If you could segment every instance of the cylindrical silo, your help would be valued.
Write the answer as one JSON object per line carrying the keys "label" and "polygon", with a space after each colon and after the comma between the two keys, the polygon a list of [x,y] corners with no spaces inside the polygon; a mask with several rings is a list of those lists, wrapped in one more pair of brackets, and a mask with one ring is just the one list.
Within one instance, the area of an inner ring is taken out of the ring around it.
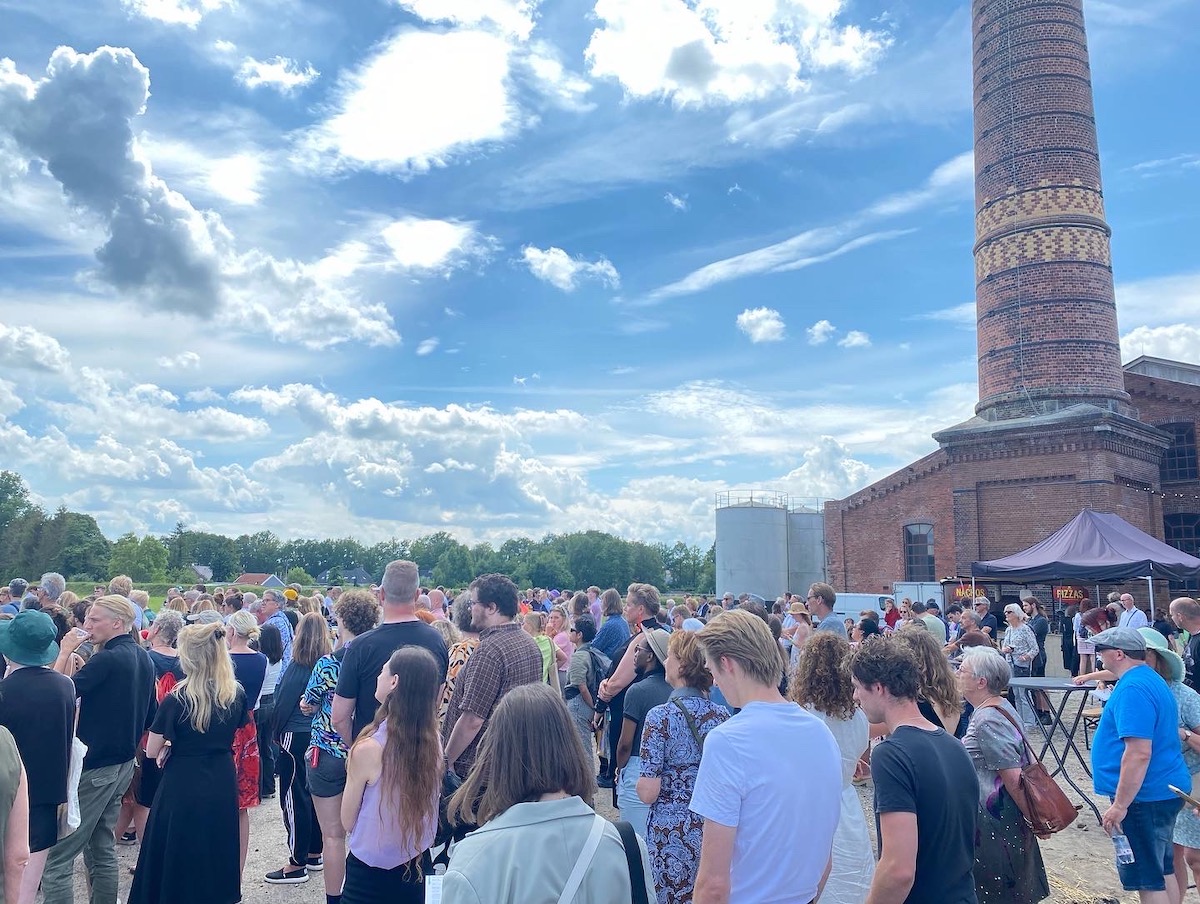
{"label": "cylindrical silo", "polygon": [[788,520],[789,515],[786,495],[775,493],[747,493],[741,494],[720,494],[717,501],[716,518],[716,591],[719,596],[728,591],[736,595],[744,592],[755,593],[771,601],[788,589],[789,571]]}
{"label": "cylindrical silo", "polygon": [[812,583],[826,581],[823,516],[821,512],[804,506],[797,506],[789,514],[789,590],[804,593]]}

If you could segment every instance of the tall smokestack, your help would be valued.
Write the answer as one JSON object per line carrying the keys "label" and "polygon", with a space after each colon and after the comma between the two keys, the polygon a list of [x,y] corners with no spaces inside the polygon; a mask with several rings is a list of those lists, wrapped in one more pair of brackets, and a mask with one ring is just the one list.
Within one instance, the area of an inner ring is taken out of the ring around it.
{"label": "tall smokestack", "polygon": [[979,368],[979,416],[992,421],[1050,413],[1073,404],[1087,403],[1115,411],[1124,410],[1129,399],[1123,384],[1110,254],[1110,229],[1105,221],[1088,54],[1081,0],[973,0],[973,19],[976,203],[976,291]]}

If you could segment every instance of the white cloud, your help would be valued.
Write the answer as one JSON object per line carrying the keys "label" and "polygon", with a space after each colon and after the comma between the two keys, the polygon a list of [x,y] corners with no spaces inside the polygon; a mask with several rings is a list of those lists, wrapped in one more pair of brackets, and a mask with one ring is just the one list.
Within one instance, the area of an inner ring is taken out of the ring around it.
{"label": "white cloud", "polygon": [[175,355],[158,357],[156,362],[160,368],[171,370],[190,370],[199,369],[201,362],[201,358],[199,354],[193,351],[186,351]]}
{"label": "white cloud", "polygon": [[538,91],[554,105],[562,109],[577,112],[586,112],[594,108],[594,104],[584,100],[592,87],[590,82],[578,74],[567,69],[561,61],[555,48],[546,42],[536,41],[531,43],[524,53],[519,55],[518,64],[528,70]]}
{"label": "white cloud", "polygon": [[743,310],[737,317],[736,322],[738,329],[746,335],[753,343],[757,343],[781,341],[785,334],[785,324],[779,311],[765,307]]}
{"label": "white cloud", "polygon": [[380,230],[380,235],[393,259],[402,268],[416,270],[443,271],[461,263],[467,258],[487,255],[494,240],[479,235],[473,223],[406,216],[390,222]]}
{"label": "white cloud", "polygon": [[679,211],[683,212],[687,211],[688,207],[687,194],[682,197],[677,196],[668,191],[664,196],[664,200],[672,207]]}
{"label": "white cloud", "polygon": [[[321,281],[319,273],[306,263],[274,257],[256,249],[239,250],[234,235],[217,213],[199,210],[155,173],[132,129],[149,99],[149,73],[130,50],[104,47],[91,54],[80,54],[68,47],[58,47],[51,56],[46,77],[37,82],[18,73],[12,64],[0,65],[0,141],[9,140],[26,159],[43,161],[73,206],[104,226],[106,240],[95,253],[96,267],[89,275],[95,288],[110,290],[149,309],[181,312],[233,328],[257,330],[278,340],[320,347],[352,340],[391,345],[400,341],[386,307]],[[78,96],[88,95],[94,115],[78,116]]]}
{"label": "white cloud", "polygon": [[591,279],[613,288],[620,286],[620,276],[613,264],[602,256],[596,262],[589,262],[579,257],[573,258],[562,249],[553,246],[543,250],[528,244],[522,250],[523,261],[534,276],[566,292],[574,291],[581,281]]}
{"label": "white cloud", "polygon": [[841,347],[849,349],[871,347],[871,339],[867,333],[856,330],[850,330],[843,338],[838,341],[837,345]]}
{"label": "white cloud", "polygon": [[1194,322],[1200,307],[1200,271],[1149,278],[1116,284],[1115,291],[1119,320],[1124,327],[1165,325],[1177,322]]}
{"label": "white cloud", "polygon": [[490,25],[513,38],[527,39],[534,26],[535,11],[541,0],[395,0],[400,7],[429,22],[448,23],[458,26]]}
{"label": "white cloud", "polygon": [[806,77],[816,70],[835,67],[858,73],[872,67],[890,41],[885,34],[837,24],[843,0],[693,0],[598,0],[593,13],[602,25],[595,30],[585,53],[594,76],[616,78],[631,97],[666,97],[678,104],[733,103],[761,98],[777,92],[797,93],[807,87]]}
{"label": "white cloud", "polygon": [[194,29],[204,17],[211,13],[232,5],[233,0],[121,0],[123,7],[132,14],[172,25],[181,25]]}
{"label": "white cloud", "polygon": [[29,326],[9,326],[0,321],[0,373],[15,370],[30,370],[56,373],[63,372],[69,366],[70,356],[55,338]]}
{"label": "white cloud", "polygon": [[213,148],[197,146],[189,142],[142,133],[138,140],[138,145],[159,172],[176,184],[180,184],[189,190],[221,198],[234,204],[248,206],[257,204],[261,198],[260,187],[266,169],[265,155],[256,148],[247,148],[228,155],[213,152]]}
{"label": "white cloud", "polygon": [[507,89],[510,46],[504,37],[484,31],[463,30],[441,33],[403,30],[387,40],[360,68],[341,77],[333,106],[335,112],[306,135],[301,150],[316,164],[336,167],[359,167],[399,173],[425,172],[476,146],[503,140],[517,131],[519,112]]}
{"label": "white cloud", "polygon": [[437,349],[440,340],[436,337],[431,337],[422,340],[418,345],[415,352],[417,356],[427,356]]}
{"label": "white cloud", "polygon": [[920,315],[919,319],[939,321],[967,327],[974,329],[977,321],[976,303],[972,301],[964,303],[947,308],[939,309]]}
{"label": "white cloud", "polygon": [[870,245],[912,234],[913,229],[865,231],[872,221],[906,214],[935,203],[961,200],[970,196],[969,188],[973,171],[973,155],[968,152],[939,165],[918,189],[888,196],[836,224],[812,228],[779,242],[705,265],[680,279],[650,292],[644,301],[652,302],[702,291],[721,283],[754,275],[792,271],[818,264]]}
{"label": "white cloud", "polygon": [[190,391],[185,394],[185,399],[190,402],[200,404],[220,402],[224,400],[224,397],[210,387],[205,387],[198,390]]}
{"label": "white cloud", "polygon": [[1187,170],[1200,168],[1200,154],[1194,153],[1185,153],[1169,157],[1149,160],[1141,162],[1132,166],[1131,170],[1138,173],[1144,177],[1152,177],[1175,173]]}
{"label": "white cloud", "polygon": [[312,64],[303,64],[286,57],[276,56],[266,60],[259,60],[248,56],[242,62],[235,75],[236,81],[251,90],[261,87],[271,88],[282,94],[290,94],[313,83],[321,74]]}
{"label": "white cloud", "polygon": [[832,323],[825,319],[818,321],[806,329],[809,344],[814,346],[826,343],[835,333],[836,329]]}
{"label": "white cloud", "polygon": [[1146,355],[1195,364],[1200,364],[1200,329],[1192,323],[1178,323],[1170,325],[1154,327],[1140,326],[1135,328],[1121,337],[1122,358],[1127,361],[1142,355]]}

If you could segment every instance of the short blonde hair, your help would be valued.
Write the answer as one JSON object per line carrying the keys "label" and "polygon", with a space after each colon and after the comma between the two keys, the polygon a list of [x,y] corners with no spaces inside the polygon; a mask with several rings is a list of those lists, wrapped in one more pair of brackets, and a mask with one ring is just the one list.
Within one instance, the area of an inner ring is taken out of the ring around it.
{"label": "short blonde hair", "polygon": [[121,595],[110,594],[101,597],[94,601],[93,607],[99,607],[110,613],[112,617],[120,620],[127,632],[133,627],[137,616],[134,606],[126,597]]}
{"label": "short blonde hair", "polygon": [[131,577],[124,575],[118,575],[110,580],[108,587],[108,591],[109,595],[118,595],[128,597],[133,588],[133,583]]}
{"label": "short blonde hair", "polygon": [[130,601],[144,609],[149,605],[149,593],[144,590],[139,590],[135,589],[130,591],[128,595]]}
{"label": "short blonde hair", "polygon": [[761,684],[773,687],[779,684],[783,674],[783,668],[778,645],[765,622],[760,618],[742,610],[728,610],[722,617],[710,622],[695,635],[710,663],[716,663],[724,656],[739,663],[746,676]]}

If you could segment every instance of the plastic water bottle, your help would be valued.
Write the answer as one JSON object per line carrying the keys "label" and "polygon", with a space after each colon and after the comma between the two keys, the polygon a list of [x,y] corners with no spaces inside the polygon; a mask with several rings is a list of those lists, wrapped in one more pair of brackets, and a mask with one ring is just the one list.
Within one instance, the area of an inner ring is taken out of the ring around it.
{"label": "plastic water bottle", "polygon": [[1120,826],[1116,826],[1116,831],[1111,837],[1115,852],[1116,862],[1120,864],[1128,865],[1134,863],[1134,855],[1128,840],[1124,834]]}

